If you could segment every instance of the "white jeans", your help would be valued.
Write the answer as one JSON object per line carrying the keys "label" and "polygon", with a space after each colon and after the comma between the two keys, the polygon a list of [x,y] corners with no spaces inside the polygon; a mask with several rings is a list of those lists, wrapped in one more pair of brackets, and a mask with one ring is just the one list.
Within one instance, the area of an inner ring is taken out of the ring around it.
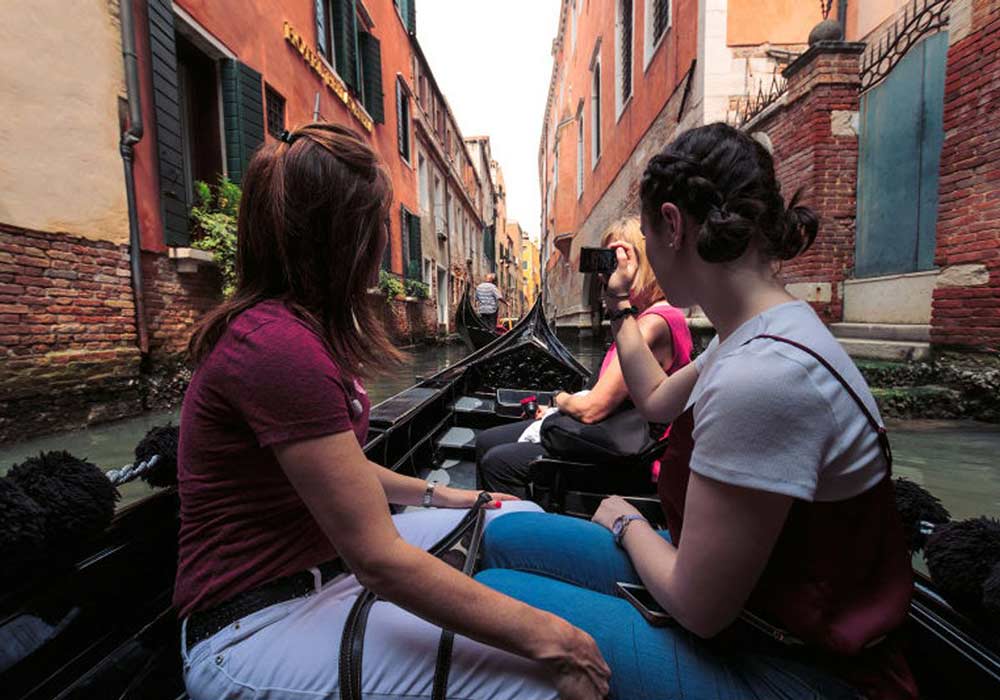
{"label": "white jeans", "polygon": [[[271,606],[244,617],[186,651],[186,620],[182,626],[181,643],[186,687],[192,700],[250,699],[261,700],[303,700],[339,697],[338,669],[340,640],[346,617],[361,588],[354,576],[344,574],[318,589],[316,594]],[[441,630],[391,603],[379,602],[372,607],[365,636],[362,679],[363,697],[372,700],[395,698],[430,698],[435,662]],[[556,700],[557,692],[539,664],[456,635],[448,690],[449,700]],[[392,516],[403,539],[426,550],[456,526],[466,511],[438,509]],[[488,511],[487,520],[512,512],[540,509],[531,502],[506,502],[500,510]]]}

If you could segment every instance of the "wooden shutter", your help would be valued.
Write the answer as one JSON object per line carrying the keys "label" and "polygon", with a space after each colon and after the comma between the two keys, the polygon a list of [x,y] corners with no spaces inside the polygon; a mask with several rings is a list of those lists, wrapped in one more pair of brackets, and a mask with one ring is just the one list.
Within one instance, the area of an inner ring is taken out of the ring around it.
{"label": "wooden shutter", "polygon": [[409,213],[405,207],[400,205],[400,223],[402,255],[402,270],[404,277],[409,277],[410,259],[409,220]]}
{"label": "wooden shutter", "polygon": [[358,36],[359,48],[361,57],[363,80],[363,95],[365,107],[375,122],[381,124],[385,122],[380,43],[378,39],[368,32],[360,32]]}
{"label": "wooden shutter", "polygon": [[386,233],[387,231],[388,236],[381,263],[381,269],[391,273],[391,262],[392,240],[390,220],[388,216],[384,222]]}
{"label": "wooden shutter", "polygon": [[335,61],[337,72],[344,81],[354,92],[358,92],[359,86],[358,74],[357,19],[356,5],[354,0],[334,0],[331,4],[334,36],[334,43]]}
{"label": "wooden shutter", "polygon": [[262,93],[263,89],[261,74],[244,64],[234,59],[222,60],[222,89],[228,176],[233,183],[240,183],[248,162],[256,149],[264,142],[264,111]]}
{"label": "wooden shutter", "polygon": [[422,255],[421,232],[421,222],[419,217],[411,213],[407,212],[408,216],[409,236],[409,249],[410,259],[408,271],[408,275],[411,279],[422,280]]}
{"label": "wooden shutter", "polygon": [[410,135],[409,112],[409,96],[407,92],[403,87],[401,81],[397,79],[396,84],[397,128],[398,147],[400,154],[408,161],[410,158]]}
{"label": "wooden shutter", "polygon": [[185,151],[183,147],[173,17],[170,0],[150,0],[148,5],[154,109],[155,108],[161,211],[164,228],[164,238],[167,245],[187,245],[189,241],[189,207],[185,177]]}
{"label": "wooden shutter", "polygon": [[406,14],[407,24],[410,34],[416,35],[416,0],[407,0],[407,12]]}

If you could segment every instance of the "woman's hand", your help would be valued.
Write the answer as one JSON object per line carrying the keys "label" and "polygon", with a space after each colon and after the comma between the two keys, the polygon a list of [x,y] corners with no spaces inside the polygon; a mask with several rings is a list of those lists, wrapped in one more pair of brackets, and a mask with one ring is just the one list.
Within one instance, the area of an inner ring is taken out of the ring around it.
{"label": "woman's hand", "polygon": [[552,616],[559,626],[558,637],[560,641],[554,648],[543,650],[535,657],[551,670],[554,676],[555,684],[561,700],[600,700],[606,697],[609,689],[610,670],[595,642],[590,635],[557,617]]}
{"label": "woman's hand", "polygon": [[612,496],[603,500],[592,518],[593,522],[597,523],[611,530],[614,523],[620,516],[627,515],[642,515],[639,511],[620,496]]}
{"label": "woman's hand", "polygon": [[566,412],[567,403],[572,395],[564,391],[561,391],[555,395],[553,399],[553,405],[562,412]]}
{"label": "woman's hand", "polygon": [[[432,505],[436,507],[447,508],[473,508],[476,504],[480,491],[464,489],[458,489],[446,486],[437,486],[434,491]],[[521,499],[508,494],[491,492],[492,500],[482,506],[486,509],[497,509],[502,507],[503,501],[515,501]]]}
{"label": "woman's hand", "polygon": [[606,293],[611,298],[609,308],[613,308],[613,302],[626,298],[630,293],[639,268],[637,253],[634,247],[631,243],[623,241],[612,242],[609,247],[616,251],[617,259],[617,267],[615,271],[606,281]]}

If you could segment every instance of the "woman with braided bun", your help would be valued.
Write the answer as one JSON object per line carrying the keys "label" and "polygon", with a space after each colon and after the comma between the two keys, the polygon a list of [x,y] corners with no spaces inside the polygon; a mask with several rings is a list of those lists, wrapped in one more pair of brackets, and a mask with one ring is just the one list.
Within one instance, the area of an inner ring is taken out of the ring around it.
{"label": "woman with braided bun", "polygon": [[[672,422],[671,442],[663,459],[658,489],[669,532],[658,531],[621,497],[606,498],[590,522],[541,513],[516,513],[492,523],[486,533],[486,569],[477,578],[501,591],[562,616],[593,635],[612,668],[611,698],[914,698],[918,692],[893,634],[907,616],[912,587],[910,563],[893,499],[890,448],[873,397],[856,367],[809,305],[788,295],[777,275],[781,263],[806,252],[818,233],[818,218],[794,196],[786,206],[769,152],[755,139],[726,125],[714,124],[683,133],[650,161],[641,182],[642,224],[648,258],[666,295],[679,306],[700,305],[719,334],[695,362],[668,377],[642,340],[633,309],[618,297],[628,290],[636,269],[635,250],[625,242],[617,245],[618,267],[606,285],[621,366],[632,400],[651,422]],[[614,597],[617,581],[643,585],[677,625],[652,628],[627,601]]]}

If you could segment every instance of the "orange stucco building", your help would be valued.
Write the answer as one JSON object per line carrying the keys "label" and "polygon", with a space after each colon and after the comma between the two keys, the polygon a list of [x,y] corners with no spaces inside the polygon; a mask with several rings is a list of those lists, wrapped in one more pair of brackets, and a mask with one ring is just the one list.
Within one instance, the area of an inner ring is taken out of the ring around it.
{"label": "orange stucco building", "polygon": [[682,129],[727,118],[739,98],[752,93],[764,82],[772,80],[794,50],[802,50],[810,29],[822,18],[818,6],[786,0],[563,0],[553,52],[553,67],[539,151],[539,166],[542,202],[541,253],[546,276],[547,308],[561,326],[586,329],[598,321],[590,281],[575,271],[581,246],[597,244],[606,226],[623,215],[637,212],[638,182],[646,161]]}
{"label": "orange stucco building", "polygon": [[[476,164],[436,85],[433,106],[426,86],[434,81],[415,38],[416,0],[131,0],[80,3],[40,0],[8,12],[0,29],[4,100],[23,107],[13,111],[3,142],[6,168],[0,168],[0,399],[0,438],[131,415],[147,405],[159,386],[173,387],[155,398],[156,405],[172,405],[184,387],[176,380],[194,323],[221,300],[222,282],[211,252],[197,249],[190,213],[201,181],[213,186],[222,176],[239,185],[253,151],[289,130],[316,119],[343,124],[357,130],[382,157],[394,186],[389,245],[382,268],[403,280],[406,294],[383,307],[395,339],[406,344],[444,331],[462,281],[492,267],[493,239],[485,226],[493,205],[489,162]],[[451,234],[424,247],[422,222],[434,213],[420,197],[421,183],[431,192],[431,171],[420,172],[421,158],[427,166],[436,157],[452,198]],[[444,151],[418,145],[418,120],[429,115],[442,120]],[[54,389],[61,395],[60,411],[35,410],[49,403]],[[59,51],[37,53],[38,43],[61,46]],[[23,138],[34,131],[49,134],[44,140]]]}

